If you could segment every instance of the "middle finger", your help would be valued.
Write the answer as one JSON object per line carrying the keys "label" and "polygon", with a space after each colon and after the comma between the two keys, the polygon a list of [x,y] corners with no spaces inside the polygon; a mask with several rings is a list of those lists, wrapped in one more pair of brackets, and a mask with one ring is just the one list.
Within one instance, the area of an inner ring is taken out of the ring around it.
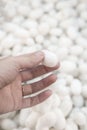
{"label": "middle finger", "polygon": [[46,88],[57,80],[57,76],[53,74],[39,81],[28,85],[24,85],[23,88],[23,96],[24,96],[38,92]]}
{"label": "middle finger", "polygon": [[39,65],[38,67],[30,69],[31,70],[25,70],[20,72],[21,77],[22,81],[23,82],[27,81],[40,76],[47,73],[51,72],[59,68],[60,65],[59,64],[54,67],[47,67],[43,65]]}

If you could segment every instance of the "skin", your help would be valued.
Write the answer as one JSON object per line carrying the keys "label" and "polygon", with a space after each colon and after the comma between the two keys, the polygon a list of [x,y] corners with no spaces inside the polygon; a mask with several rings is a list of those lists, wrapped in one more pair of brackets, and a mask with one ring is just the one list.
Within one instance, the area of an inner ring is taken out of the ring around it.
{"label": "skin", "polygon": [[1,59],[0,60],[0,114],[5,114],[3,113],[11,112],[17,110],[19,110],[23,108],[31,107],[42,102],[48,98],[52,93],[52,91],[50,90],[46,90],[43,92],[41,92],[41,93],[31,97],[24,97],[33,94],[48,87],[50,85],[55,82],[57,78],[56,75],[52,74],[49,76],[39,81],[29,84],[23,84],[25,85],[21,84],[26,82],[44,74],[51,72],[59,68],[59,65],[57,65],[54,67],[50,68],[45,66],[41,64],[43,61],[44,57],[44,53],[39,51],[37,52],[14,57],[9,57]]}

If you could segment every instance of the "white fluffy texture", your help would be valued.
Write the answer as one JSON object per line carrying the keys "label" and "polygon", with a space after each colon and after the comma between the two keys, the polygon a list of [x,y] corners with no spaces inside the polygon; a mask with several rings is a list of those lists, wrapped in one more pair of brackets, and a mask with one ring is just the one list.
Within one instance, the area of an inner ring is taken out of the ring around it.
{"label": "white fluffy texture", "polygon": [[60,107],[65,117],[67,117],[71,111],[73,107],[72,101],[71,101],[70,97],[66,96],[66,98],[65,96],[62,102],[61,101]]}
{"label": "white fluffy texture", "polygon": [[40,118],[39,118],[36,128],[36,130],[42,130],[40,129],[45,130],[45,128],[50,128],[54,126],[55,126],[56,120],[56,116],[54,112],[48,112],[48,113],[44,115]]}
{"label": "white fluffy texture", "polygon": [[[35,126],[36,126],[37,120],[39,119],[40,115],[38,112],[31,112],[30,115],[28,115],[29,117],[25,119],[26,120],[25,125],[27,127],[32,129],[35,129]],[[26,119],[27,119],[27,120]]]}
{"label": "white fluffy texture", "polygon": [[16,128],[17,127],[15,122],[13,120],[9,119],[6,119],[2,120],[1,124],[1,128],[5,130],[7,129],[7,130]]}
{"label": "white fluffy texture", "polygon": [[74,118],[74,122],[75,121],[77,125],[81,126],[85,125],[87,120],[86,121],[86,116],[81,112],[75,112]]}
{"label": "white fluffy texture", "polygon": [[56,66],[58,62],[58,59],[56,55],[51,52],[47,50],[43,50],[43,52],[45,56],[43,63],[45,66],[52,67]]}
{"label": "white fluffy texture", "polygon": [[49,111],[54,109],[54,108],[59,106],[60,104],[60,99],[57,95],[57,94],[54,93],[53,95],[44,102],[39,105],[38,105],[31,109],[33,109],[33,110],[42,114],[43,114],[47,111],[48,113]]}
{"label": "white fluffy texture", "polygon": [[78,130],[78,127],[75,122],[70,119],[68,119],[67,122],[65,130]]}
{"label": "white fluffy texture", "polygon": [[76,96],[74,96],[72,97],[73,105],[76,107],[82,107],[84,104],[84,98],[80,95]]}
{"label": "white fluffy texture", "polygon": [[56,65],[59,60],[61,66],[59,71],[57,72],[58,78],[57,82],[53,84],[50,88],[53,92],[53,95],[41,104],[30,109],[30,108],[16,112],[5,114],[0,116],[0,130],[37,130],[35,129],[46,130],[87,130],[87,71],[87,0],[28,0],[8,0],[10,1],[5,0],[1,0],[0,3],[0,56],[5,56],[16,55],[34,52],[38,50],[45,50],[45,54],[44,65],[51,67]]}
{"label": "white fluffy texture", "polygon": [[25,125],[25,121],[28,116],[30,113],[29,109],[23,109],[25,110],[21,110],[19,118],[19,122],[21,126],[24,126]]}
{"label": "white fluffy texture", "polygon": [[62,130],[66,127],[66,121],[64,116],[61,110],[57,108],[55,111],[56,117],[56,122],[55,127],[54,125],[55,130],[59,130],[57,129]]}
{"label": "white fluffy texture", "polygon": [[61,65],[61,71],[67,73],[74,75],[77,68],[76,65],[76,63],[72,61],[70,61],[66,60],[62,62]]}
{"label": "white fluffy texture", "polygon": [[82,96],[85,98],[87,98],[87,85],[84,85],[82,88]]}
{"label": "white fluffy texture", "polygon": [[71,91],[72,95],[80,95],[81,94],[81,90],[82,88],[81,83],[78,79],[74,79],[72,82],[71,86],[69,87],[71,87]]}

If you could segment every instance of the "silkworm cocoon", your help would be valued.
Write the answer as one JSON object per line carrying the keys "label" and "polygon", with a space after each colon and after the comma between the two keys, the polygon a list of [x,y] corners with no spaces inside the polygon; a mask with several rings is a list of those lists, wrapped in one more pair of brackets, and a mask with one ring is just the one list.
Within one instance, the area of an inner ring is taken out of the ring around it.
{"label": "silkworm cocoon", "polygon": [[[85,2],[81,2],[81,3],[80,2],[77,8],[79,12],[82,11],[86,10],[86,7],[87,7],[86,5]],[[80,1],[83,1],[83,0]],[[85,0],[84,1],[85,1]]]}
{"label": "silkworm cocoon", "polygon": [[27,46],[23,48],[20,53],[22,54],[31,53],[35,52],[37,50],[35,46],[29,47],[31,46]]}
{"label": "silkworm cocoon", "polygon": [[[64,80],[60,80],[60,79],[54,83],[52,87],[53,87],[53,91],[57,93],[59,96],[60,97],[64,97],[68,95],[69,93],[68,87],[65,87],[65,83],[66,84]],[[58,86],[58,87],[57,88],[57,86]]]}
{"label": "silkworm cocoon", "polygon": [[60,99],[58,95],[54,93],[50,99],[51,100],[52,100],[51,109],[52,111],[55,107],[59,107],[60,105],[61,100]]}
{"label": "silkworm cocoon", "polygon": [[65,98],[64,96],[64,99],[61,103],[60,108],[66,118],[68,116],[72,109],[73,105],[72,101],[71,101],[70,97],[66,96]]}
{"label": "silkworm cocoon", "polygon": [[[60,100],[58,96],[56,96],[58,95],[54,93],[51,97],[50,97],[44,102],[38,105],[31,109],[33,109],[33,110],[42,114],[43,114],[50,111],[52,108],[53,110],[53,107],[59,106],[60,102]],[[54,106],[54,104],[55,104],[55,105]]]}
{"label": "silkworm cocoon", "polygon": [[16,55],[21,52],[22,48],[20,44],[16,45],[15,45],[12,51],[12,54],[15,55]]}
{"label": "silkworm cocoon", "polygon": [[33,110],[42,114],[44,114],[44,113],[49,111],[51,107],[51,103],[50,102],[48,106],[48,103],[44,102],[45,103],[39,104],[39,105],[34,107],[33,109],[32,107]]}
{"label": "silkworm cocoon", "polygon": [[82,96],[87,99],[87,85],[84,85],[82,88]]}
{"label": "silkworm cocoon", "polygon": [[71,87],[70,85],[71,93],[74,95],[80,95],[82,90],[82,85],[80,81],[81,80],[75,79],[72,81]]}
{"label": "silkworm cocoon", "polygon": [[[55,125],[56,121],[56,117],[54,112],[49,112],[47,113],[41,117],[39,119],[36,126],[36,130],[42,130],[43,129],[44,130],[44,128],[49,128],[53,127]],[[49,130],[50,129],[48,129],[48,130]]]}
{"label": "silkworm cocoon", "polygon": [[43,50],[43,52],[45,56],[43,63],[45,66],[52,67],[56,66],[58,62],[58,59],[56,55],[51,52],[47,50]]}
{"label": "silkworm cocoon", "polygon": [[17,127],[15,122],[10,119],[5,119],[1,121],[1,128],[5,130],[13,129]]}
{"label": "silkworm cocoon", "polygon": [[81,56],[83,60],[84,58],[84,61],[87,61],[87,51],[85,50],[84,49],[82,56]]}
{"label": "silkworm cocoon", "polygon": [[68,118],[65,130],[78,130],[78,126],[77,125],[72,119]]}
{"label": "silkworm cocoon", "polygon": [[29,113],[30,115],[30,110],[29,109],[25,109],[20,111],[19,120],[20,125],[23,126],[25,125],[25,122],[28,117]]}
{"label": "silkworm cocoon", "polygon": [[63,130],[78,130],[78,128],[76,124],[69,124],[69,123],[65,126],[67,127]]}
{"label": "silkworm cocoon", "polygon": [[29,16],[30,18],[35,20],[40,18],[43,14],[43,10],[40,8],[36,8],[38,9],[34,9],[30,12]]}
{"label": "silkworm cocoon", "polygon": [[81,110],[87,117],[87,107],[85,106],[81,108]]}
{"label": "silkworm cocoon", "polygon": [[78,57],[74,55],[68,55],[67,59],[70,61],[77,63],[78,61]]}
{"label": "silkworm cocoon", "polygon": [[72,97],[73,105],[76,107],[82,107],[84,104],[84,98],[80,95],[76,96],[74,96]]}
{"label": "silkworm cocoon", "polygon": [[16,29],[14,33],[16,37],[17,36],[19,38],[29,38],[29,32],[26,30],[22,28],[18,28],[20,29]]}
{"label": "silkworm cocoon", "polygon": [[49,128],[47,127],[43,128],[40,130],[49,130]]}
{"label": "silkworm cocoon", "polygon": [[82,47],[78,45],[74,45],[70,50],[70,53],[76,56],[79,56],[80,54],[80,57],[83,53],[83,48]]}
{"label": "silkworm cocoon", "polygon": [[48,50],[53,52],[57,52],[58,49],[57,49],[55,45],[51,45],[53,46],[48,46]]}
{"label": "silkworm cocoon", "polygon": [[67,75],[66,81],[68,83],[66,84],[70,86],[73,80],[73,76],[71,75]]}
{"label": "silkworm cocoon", "polygon": [[86,21],[87,20],[86,13],[87,15],[87,10],[85,10],[81,12],[81,17]]}
{"label": "silkworm cocoon", "polygon": [[0,30],[0,40],[1,40],[5,37],[6,33],[5,32]]}
{"label": "silkworm cocoon", "polygon": [[15,40],[13,36],[13,35],[10,34],[8,35],[2,40],[1,44],[2,48],[7,49],[9,49],[13,47],[15,42]]}
{"label": "silkworm cocoon", "polygon": [[11,56],[12,54],[11,50],[7,50],[2,52],[3,56]]}
{"label": "silkworm cocoon", "polygon": [[14,118],[16,114],[16,112],[11,112],[7,113],[0,115],[0,119],[10,118]]}
{"label": "silkworm cocoon", "polygon": [[34,112],[31,112],[31,114],[29,116],[25,121],[25,126],[31,129],[35,128],[37,121],[40,116],[40,114],[36,112],[32,111]]}
{"label": "silkworm cocoon", "polygon": [[58,43],[60,47],[70,47],[73,43],[71,39],[65,36],[61,36],[59,39],[59,43]]}
{"label": "silkworm cocoon", "polygon": [[18,13],[24,16],[28,16],[29,14],[30,9],[29,6],[20,5],[20,7],[18,9]]}
{"label": "silkworm cocoon", "polygon": [[87,130],[87,124],[86,124],[82,126],[80,126],[80,130]]}
{"label": "silkworm cocoon", "polygon": [[50,39],[50,43],[54,44],[53,43],[55,42],[56,44],[58,41],[57,37],[55,36],[51,36]]}
{"label": "silkworm cocoon", "polygon": [[[19,119],[19,115],[18,114],[14,117],[14,121],[17,125],[21,123],[18,122],[20,122]],[[20,126],[21,126],[22,125],[20,125]]]}
{"label": "silkworm cocoon", "polygon": [[86,124],[86,116],[81,112],[75,112],[74,114],[74,118],[73,118],[75,122],[77,125],[82,126]]}
{"label": "silkworm cocoon", "polygon": [[24,130],[30,130],[32,129],[26,128],[21,129]]}
{"label": "silkworm cocoon", "polygon": [[75,113],[76,113],[80,111],[80,109],[76,107],[74,107],[71,112],[69,118],[70,116],[70,119],[74,120]]}
{"label": "silkworm cocoon", "polygon": [[38,28],[39,32],[43,35],[45,35],[49,33],[50,29],[49,24],[48,24],[45,22],[44,22],[40,24]]}
{"label": "silkworm cocoon", "polygon": [[47,17],[47,22],[51,28],[52,27],[55,28],[56,27],[58,23],[57,19],[52,19],[54,18],[50,17],[48,19]]}
{"label": "silkworm cocoon", "polygon": [[43,45],[44,48],[48,48],[50,45],[50,41],[48,40],[44,40]]}
{"label": "silkworm cocoon", "polygon": [[50,34],[54,36],[61,36],[62,34],[62,29],[56,28],[52,29],[51,28]]}
{"label": "silkworm cocoon", "polygon": [[66,125],[66,121],[62,112],[60,109],[55,109],[57,110],[54,110],[56,117],[56,122],[54,128],[55,126],[55,130],[63,130],[64,129]]}
{"label": "silkworm cocoon", "polygon": [[67,35],[73,40],[75,40],[79,35],[79,31],[78,33],[77,29],[74,28],[76,27],[69,27],[67,30]]}
{"label": "silkworm cocoon", "polygon": [[83,28],[83,30],[81,32],[84,37],[87,37],[87,28]]}
{"label": "silkworm cocoon", "polygon": [[73,129],[74,130],[78,130],[78,127],[76,123],[70,118],[67,119],[67,124],[69,124]]}
{"label": "silkworm cocoon", "polygon": [[[60,60],[64,60],[68,55],[68,53],[69,51],[67,47],[61,47],[57,48],[57,46],[55,51],[54,51],[57,55]],[[48,47],[48,49],[49,49],[49,48]]]}
{"label": "silkworm cocoon", "polygon": [[87,66],[86,62],[79,62],[79,72],[82,74],[86,74],[87,72]]}
{"label": "silkworm cocoon", "polygon": [[21,16],[17,15],[19,16],[14,17],[12,21],[14,23],[18,25],[21,23],[19,22],[23,22],[24,18],[20,15]]}
{"label": "silkworm cocoon", "polygon": [[26,40],[25,39],[26,45],[30,46],[34,46],[35,44],[35,40],[34,42],[33,38],[28,38]]}
{"label": "silkworm cocoon", "polygon": [[38,35],[38,31],[37,28],[31,28],[30,31],[30,36],[32,37],[36,37]]}
{"label": "silkworm cocoon", "polygon": [[39,8],[41,6],[41,2],[36,0],[35,2],[31,1],[31,4],[32,8]]}
{"label": "silkworm cocoon", "polygon": [[37,43],[40,43],[38,44],[43,43],[44,39],[45,38],[41,35],[37,35],[35,39]]}
{"label": "silkworm cocoon", "polygon": [[3,28],[4,28],[6,32],[13,32],[17,30],[15,29],[19,29],[19,26],[16,24],[11,22],[7,22],[5,23]]}
{"label": "silkworm cocoon", "polygon": [[65,60],[61,62],[61,72],[65,72],[65,73],[74,75],[75,72],[77,68],[76,67],[76,63],[75,63],[71,61]]}
{"label": "silkworm cocoon", "polygon": [[[15,113],[2,115],[0,117],[0,130],[36,130],[36,125],[38,130],[87,130],[87,0],[28,0],[24,1],[22,0],[1,0],[0,3],[0,44],[0,56],[4,56],[13,55],[13,56],[25,53],[31,53],[38,50],[47,49],[43,62],[45,66],[52,67],[56,65],[58,60],[61,61],[61,73],[56,72],[59,78],[57,82],[53,84],[51,90],[54,92],[52,96],[42,103],[32,108],[27,108],[32,111],[28,113],[26,110]],[[45,77],[43,76],[34,79],[27,82],[30,84],[38,81]],[[55,56],[53,56],[53,52],[57,56],[55,61]],[[56,113],[54,109],[58,109],[58,111]],[[79,18],[78,16],[79,13]]]}
{"label": "silkworm cocoon", "polygon": [[79,45],[84,49],[86,49],[87,48],[87,44],[85,43],[87,43],[87,39],[81,36],[77,37],[75,41],[77,42],[75,43]]}
{"label": "silkworm cocoon", "polygon": [[83,74],[79,76],[79,78],[82,82],[86,83],[87,81],[87,74]]}
{"label": "silkworm cocoon", "polygon": [[29,20],[25,20],[22,25],[23,25],[23,27],[29,30],[33,28],[37,28],[38,24],[37,21],[31,19]]}

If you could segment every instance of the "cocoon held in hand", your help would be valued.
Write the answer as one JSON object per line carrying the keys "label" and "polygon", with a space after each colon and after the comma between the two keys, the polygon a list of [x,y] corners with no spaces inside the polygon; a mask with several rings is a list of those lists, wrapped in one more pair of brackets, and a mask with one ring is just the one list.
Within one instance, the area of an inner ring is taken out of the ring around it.
{"label": "cocoon held in hand", "polygon": [[45,66],[52,67],[56,66],[58,62],[58,60],[57,56],[53,53],[47,50],[43,50],[42,52],[44,53],[45,57],[43,61],[43,63]]}

